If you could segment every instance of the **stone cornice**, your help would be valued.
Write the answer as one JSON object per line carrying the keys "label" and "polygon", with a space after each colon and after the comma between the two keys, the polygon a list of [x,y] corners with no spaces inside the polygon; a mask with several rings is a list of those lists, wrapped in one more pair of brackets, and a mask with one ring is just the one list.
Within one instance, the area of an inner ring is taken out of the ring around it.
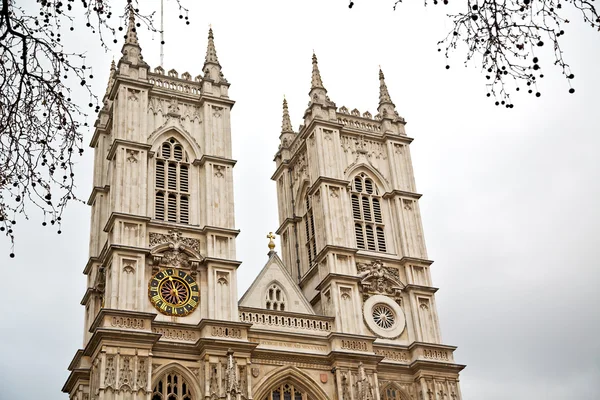
{"label": "stone cornice", "polygon": [[408,284],[404,287],[406,291],[419,291],[431,293],[435,293],[440,289],[436,287],[425,286],[412,284]]}
{"label": "stone cornice", "polygon": [[64,393],[69,393],[77,386],[79,381],[85,381],[83,382],[89,381],[90,368],[77,368],[75,369],[69,371],[71,371],[66,381],[61,390]]}
{"label": "stone cornice", "polygon": [[110,232],[112,229],[116,220],[121,219],[142,223],[147,223],[151,220],[150,217],[143,216],[125,213],[117,212],[112,212],[107,221],[103,229],[104,232]]}
{"label": "stone cornice", "polygon": [[[95,124],[96,128],[92,137],[88,147],[95,148],[101,134],[110,135],[110,129],[113,118],[113,114],[111,110],[113,106],[112,103],[108,112],[108,117],[105,125],[101,126],[99,124]],[[99,115],[104,112],[100,111]]]}
{"label": "stone cornice", "polygon": [[333,245],[325,245],[319,252],[316,256],[313,262],[317,264],[323,259],[324,259],[327,254],[328,253],[333,251],[351,256],[357,254],[358,250],[355,248]]}
{"label": "stone cornice", "polygon": [[82,298],[81,302],[80,300],[80,305],[85,306],[89,299],[96,290],[94,288],[88,287]]}
{"label": "stone cornice", "polygon": [[148,90],[151,90],[154,85],[150,83],[147,79],[143,80],[136,79],[132,79],[124,75],[116,74],[114,82],[108,96],[109,100],[114,100],[119,86],[123,84],[140,87]]}
{"label": "stone cornice", "polygon": [[210,95],[203,92],[200,96],[199,101],[201,105],[205,103],[206,102],[215,103],[219,105],[226,106],[233,108],[235,101],[228,98],[219,97]]}
{"label": "stone cornice", "polygon": [[411,192],[399,190],[392,190],[390,191],[385,193],[381,196],[385,199],[389,199],[396,196],[403,198],[409,198],[417,200],[421,198],[422,194]]}
{"label": "stone cornice", "polygon": [[414,374],[425,371],[428,372],[456,373],[457,374],[464,369],[467,365],[446,362],[434,361],[416,360],[409,365],[410,370],[412,374]]}
{"label": "stone cornice", "polygon": [[84,269],[82,273],[86,275],[88,275],[91,271],[92,265],[95,263],[100,263],[101,261],[99,257],[97,257],[91,256],[93,257],[89,257],[89,258]]}
{"label": "stone cornice", "polygon": [[199,159],[194,160],[193,164],[196,165],[203,167],[206,162],[211,162],[219,164],[227,165],[233,167],[237,164],[237,160],[235,160],[223,157],[217,156],[207,155],[205,154]]}
{"label": "stone cornice", "polygon": [[275,171],[272,175],[270,179],[272,180],[276,180],[278,175],[284,171],[282,170],[289,169],[290,161],[289,159],[285,159],[287,160],[283,160],[279,166],[278,165]]}
{"label": "stone cornice", "polygon": [[81,362],[82,357],[84,352],[83,349],[78,349],[67,369],[70,371],[77,369]]}
{"label": "stone cornice", "polygon": [[392,140],[400,142],[406,144],[411,144],[414,140],[414,138],[403,135],[396,134],[388,132],[385,132],[381,137],[385,140]]}
{"label": "stone cornice", "polygon": [[219,264],[225,264],[235,268],[239,267],[241,265],[242,261],[232,260],[213,257],[205,257],[200,264],[202,265],[206,265],[210,263]]}
{"label": "stone cornice", "polygon": [[96,196],[100,193],[108,193],[110,190],[110,185],[106,185],[102,187],[100,186],[94,186],[87,201],[87,205],[91,206],[95,200]]}
{"label": "stone cornice", "polygon": [[303,126],[298,135],[302,137],[306,135],[314,129],[317,125],[321,125],[325,126],[329,128],[340,130],[345,126],[335,120],[336,121],[322,119],[314,118],[308,124]]}
{"label": "stone cornice", "polygon": [[333,178],[329,177],[319,176],[308,189],[307,192],[310,195],[314,194],[318,188],[319,188],[322,183],[328,183],[341,186],[344,187],[350,187],[350,181],[348,180]]}
{"label": "stone cornice", "polygon": [[122,139],[114,139],[109,149],[106,159],[110,161],[114,159],[118,146],[121,145],[125,146],[129,148],[132,148],[144,151],[148,151],[151,149],[151,145],[131,141]]}
{"label": "stone cornice", "polygon": [[348,275],[336,273],[328,273],[314,289],[320,291],[326,287],[330,284],[333,279],[338,282],[351,283],[356,283],[361,281],[361,278],[357,276]]}
{"label": "stone cornice", "polygon": [[207,225],[206,225],[202,228],[201,229],[201,233],[205,234],[210,233],[219,233],[225,235],[230,235],[236,237],[239,235],[240,231],[239,229],[235,229],[219,227]]}
{"label": "stone cornice", "polygon": [[423,265],[428,266],[432,265],[434,261],[426,259],[405,256],[400,259],[400,261],[401,265],[405,266],[407,263],[411,263]]}
{"label": "stone cornice", "polygon": [[286,218],[276,231],[275,233],[278,235],[280,235],[282,234],[284,229],[289,225],[294,223],[301,222],[302,218],[297,216],[294,218]]}
{"label": "stone cornice", "polygon": [[119,346],[128,346],[149,349],[153,347],[160,338],[161,334],[149,332],[140,332],[125,330],[99,328],[93,332],[92,337],[84,349],[84,355],[91,357],[101,346],[104,341],[119,343]]}
{"label": "stone cornice", "polygon": [[[90,324],[89,332],[93,332],[97,329],[102,329],[101,326],[103,321],[105,317],[110,316],[117,316],[127,318],[141,318],[149,320],[152,322],[156,318],[156,314],[152,313],[143,312],[117,309],[101,308],[91,325]],[[150,329],[150,325],[148,328]]]}

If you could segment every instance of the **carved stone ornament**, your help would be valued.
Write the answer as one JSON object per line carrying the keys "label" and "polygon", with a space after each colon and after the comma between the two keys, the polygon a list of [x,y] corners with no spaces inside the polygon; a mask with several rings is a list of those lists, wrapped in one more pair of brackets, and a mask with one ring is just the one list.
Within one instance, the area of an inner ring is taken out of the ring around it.
{"label": "carved stone ornament", "polygon": [[177,230],[169,230],[168,234],[157,233],[153,232],[149,233],[150,241],[149,246],[154,249],[151,252],[153,256],[153,261],[155,265],[162,264],[178,268],[188,268],[195,269],[202,258],[199,253],[200,249],[200,243],[198,239],[191,238],[182,236],[181,232]]}
{"label": "carved stone ornament", "polygon": [[328,378],[328,374],[326,373],[321,373],[320,375],[320,379],[321,383],[325,384],[326,382],[327,384]]}
{"label": "carved stone ornament", "polygon": [[365,263],[357,263],[358,276],[361,278],[360,286],[363,293],[388,295],[394,297],[399,297],[404,285],[399,279],[398,269],[385,267],[380,260],[376,260],[369,264]]}
{"label": "carved stone ornament", "polygon": [[256,378],[258,377],[260,373],[260,369],[257,367],[252,367],[251,369],[251,373],[254,378]]}
{"label": "carved stone ornament", "polygon": [[235,394],[239,393],[239,385],[237,375],[237,364],[235,359],[233,356],[233,352],[230,348],[227,353],[227,359],[226,382],[226,389],[227,393]]}
{"label": "carved stone ornament", "polygon": [[374,400],[373,393],[373,388],[367,376],[362,362],[360,362],[358,366],[358,378],[356,383],[357,395],[357,400]]}

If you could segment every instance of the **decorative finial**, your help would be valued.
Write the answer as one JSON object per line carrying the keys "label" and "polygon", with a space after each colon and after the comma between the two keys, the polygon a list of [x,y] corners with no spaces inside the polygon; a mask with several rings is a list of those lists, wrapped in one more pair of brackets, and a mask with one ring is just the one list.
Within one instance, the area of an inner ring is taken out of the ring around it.
{"label": "decorative finial", "polygon": [[283,107],[283,111],[282,128],[281,132],[284,133],[293,133],[293,129],[291,123],[288,107],[287,100],[286,101],[285,96],[284,94]]}
{"label": "decorative finial", "polygon": [[379,99],[379,105],[386,104],[390,104],[394,106],[390,96],[385,82],[385,78],[380,66],[379,71],[380,90]]}
{"label": "decorative finial", "polygon": [[325,89],[323,85],[323,84],[318,66],[318,61],[316,55],[313,50],[312,61],[313,70],[312,71],[311,90],[317,88]]}
{"label": "decorative finial", "polygon": [[219,64],[216,52],[216,50],[214,42],[214,37],[212,29],[212,26],[209,27],[208,39],[207,54],[206,52],[205,64],[208,63],[213,63],[218,65]]}
{"label": "decorative finial", "polygon": [[129,15],[128,19],[129,19],[128,27],[126,37],[125,44],[137,45],[139,44],[135,27],[135,14],[133,6],[131,4],[128,6],[129,10]]}
{"label": "decorative finial", "polygon": [[270,252],[274,251],[275,245],[276,244],[272,241],[277,237],[272,233],[274,232],[269,232],[269,233],[267,236],[268,239],[270,239],[268,245]]}

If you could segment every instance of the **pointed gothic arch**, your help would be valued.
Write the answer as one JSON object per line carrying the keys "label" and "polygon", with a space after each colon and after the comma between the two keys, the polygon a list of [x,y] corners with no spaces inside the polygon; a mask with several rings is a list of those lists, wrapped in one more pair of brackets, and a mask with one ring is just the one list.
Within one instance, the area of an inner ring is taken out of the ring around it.
{"label": "pointed gothic arch", "polygon": [[373,181],[378,188],[381,192],[381,195],[392,190],[389,182],[377,169],[370,165],[362,162],[349,166],[344,172],[345,178],[350,181],[351,181],[354,176],[362,172],[370,176]]}
{"label": "pointed gothic arch", "polygon": [[[177,376],[183,379],[183,382],[176,382],[180,389],[185,382],[187,388],[189,388],[189,400],[200,400],[201,396],[201,389],[198,384],[198,378],[188,369],[182,365],[176,362],[171,362],[159,367],[152,373],[151,386],[153,394],[151,399],[155,400],[154,392],[161,384],[161,380],[165,384],[165,380],[169,375],[173,376]],[[177,398],[176,400],[185,400],[185,394],[178,390],[178,394],[181,399]],[[163,396],[157,396],[156,400],[170,400],[167,398],[163,398]],[[164,393],[166,388],[162,387]]]}
{"label": "pointed gothic arch", "polygon": [[[288,311],[290,304],[290,298],[286,289],[277,279],[273,279],[265,288],[263,304],[266,309],[280,311]],[[281,293],[277,294],[278,289]]]}
{"label": "pointed gothic arch", "polygon": [[179,141],[188,155],[191,162],[201,157],[202,153],[200,146],[194,138],[187,132],[180,127],[171,125],[162,127],[159,128],[149,135],[146,142],[151,145],[154,152],[158,152],[162,143],[172,137]]}
{"label": "pointed gothic arch", "polygon": [[307,374],[296,367],[292,366],[283,366],[266,375],[261,381],[256,384],[253,396],[255,400],[271,400],[270,393],[275,389],[287,383],[293,386],[296,390],[307,395],[302,399],[311,400],[329,400],[329,398],[323,389]]}
{"label": "pointed gothic arch", "polygon": [[380,400],[410,400],[410,395],[400,387],[400,386],[393,382],[389,382],[387,385],[383,386],[380,390]]}

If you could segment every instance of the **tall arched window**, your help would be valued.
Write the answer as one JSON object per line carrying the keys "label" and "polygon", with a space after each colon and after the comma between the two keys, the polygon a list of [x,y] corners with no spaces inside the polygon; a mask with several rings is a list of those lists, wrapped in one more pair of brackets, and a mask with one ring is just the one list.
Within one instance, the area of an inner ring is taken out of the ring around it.
{"label": "tall arched window", "polygon": [[355,226],[356,243],[358,248],[367,250],[385,252],[387,251],[386,245],[381,207],[381,198],[378,194],[377,187],[366,174],[362,173],[355,177],[353,181],[351,198],[352,202],[352,208]]}
{"label": "tall arched window", "polygon": [[153,389],[152,400],[193,400],[193,398],[189,385],[181,375],[174,372],[171,372],[164,375],[156,384]]}
{"label": "tall arched window", "polygon": [[190,167],[187,156],[181,144],[173,137],[162,143],[156,158],[155,191],[155,218],[161,220],[172,222],[187,224],[189,223],[189,169]]}
{"label": "tall arched window", "polygon": [[283,383],[271,391],[267,397],[262,400],[311,400],[307,395],[290,383]]}
{"label": "tall arched window", "polygon": [[265,294],[265,308],[271,310],[282,311],[286,310],[286,300],[285,295],[281,287],[277,284],[273,282],[268,288]]}
{"label": "tall arched window", "polygon": [[316,251],[315,230],[313,214],[310,198],[307,193],[306,200],[306,213],[304,219],[305,223],[306,237],[306,248],[308,256],[309,264],[308,268],[310,268],[313,262],[316,257]]}

